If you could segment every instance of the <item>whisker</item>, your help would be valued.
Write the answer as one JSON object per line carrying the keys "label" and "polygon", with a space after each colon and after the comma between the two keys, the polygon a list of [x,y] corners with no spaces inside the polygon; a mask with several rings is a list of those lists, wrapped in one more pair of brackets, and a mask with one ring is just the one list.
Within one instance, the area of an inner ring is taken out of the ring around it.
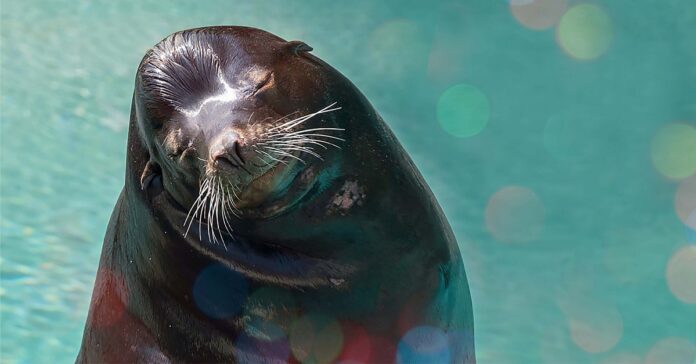
{"label": "whisker", "polygon": [[199,193],[197,197],[192,204],[191,208],[189,210],[185,219],[184,224],[186,224],[188,220],[191,216],[191,214],[194,210],[198,203],[201,199],[203,195],[203,189],[201,188],[199,188]]}
{"label": "whisker", "polygon": [[198,220],[199,230],[199,239],[202,239],[202,226],[203,214],[205,214],[207,207],[207,201],[209,197],[210,192],[209,188],[210,184],[210,180],[206,178],[206,194],[200,205],[201,208],[200,213],[201,214]]}
{"label": "whisker", "polygon": [[[234,198],[239,199],[238,195],[236,193],[235,187],[233,186],[231,186],[232,193],[234,197]],[[235,209],[237,209],[236,203],[235,205],[233,199],[231,202]]]}
{"label": "whisker", "polygon": [[326,145],[323,144],[326,144],[337,147],[339,147],[332,143],[314,139],[297,137],[298,138],[280,139],[278,141],[285,143],[296,145],[313,144],[321,147],[325,149],[328,149]]}
{"label": "whisker", "polygon": [[306,164],[306,162],[302,159],[290,153],[288,153],[284,151],[273,147],[268,147],[268,146],[263,148],[274,152],[278,154],[286,156],[297,160],[304,164]]}
{"label": "whisker", "polygon": [[216,196],[217,196],[215,204],[215,218],[217,226],[218,233],[220,240],[226,251],[226,245],[224,240],[224,236],[221,229],[220,224],[220,211],[224,211],[224,207],[220,205],[220,203],[224,197],[222,194],[222,189],[221,187],[222,183],[220,178],[216,181],[218,181],[216,189],[217,193]]}
{"label": "whisker", "polygon": [[294,135],[303,134],[308,132],[319,131],[345,131],[345,129],[343,128],[323,127],[321,128],[314,128],[299,130],[300,131],[290,132],[285,135]]}
{"label": "whisker", "polygon": [[272,159],[273,160],[283,164],[288,164],[285,161],[278,159],[274,157],[268,153],[262,150],[258,149],[257,150],[257,151],[266,155]]}
{"label": "whisker", "polygon": [[[278,137],[283,136],[290,136],[306,134],[310,132],[323,131],[345,131],[345,128],[322,127],[320,128],[314,128],[304,129],[292,132],[277,132],[270,134],[266,134],[263,136],[270,138]],[[320,135],[330,136],[326,134],[322,134]]]}
{"label": "whisker", "polygon": [[287,130],[304,122],[317,115],[330,112],[335,111],[340,109],[340,107],[332,108],[337,103],[335,102],[320,110],[289,121],[282,124],[274,127],[267,130],[267,134],[276,130]]}
{"label": "whisker", "polygon": [[216,190],[217,192],[217,197],[215,207],[215,218],[219,239],[223,246],[226,248],[226,245],[224,241],[224,237],[221,226],[221,219],[220,221],[222,211],[224,211],[224,206],[222,203],[224,198],[223,193],[221,186],[222,183],[220,178],[218,178],[218,182]]}
{"label": "whisker", "polygon": [[286,130],[291,128],[304,122],[305,121],[310,119],[315,114],[308,114],[295,119],[293,119],[289,121],[275,127],[271,128],[266,131],[267,134],[276,130]]}
{"label": "whisker", "polygon": [[281,121],[286,120],[292,115],[300,113],[299,112],[299,110],[295,110],[297,111],[294,111],[285,115],[274,121],[276,123]]}
{"label": "whisker", "polygon": [[[229,200],[232,198],[230,197],[228,191],[225,195],[226,198],[223,199],[222,204],[222,211],[223,223],[227,231],[231,234],[232,230],[231,226],[228,220],[230,217],[228,213]],[[229,210],[234,214],[234,210],[230,209]],[[225,188],[223,187],[221,186],[221,188]]]}
{"label": "whisker", "polygon": [[[207,192],[209,184],[209,180],[205,179],[201,184],[198,197],[197,198],[192,205],[191,209],[190,209],[186,219],[185,218],[184,224],[186,224],[186,220],[188,220],[190,215],[190,219],[188,223],[188,226],[184,236],[187,236],[193,222],[199,211],[204,203],[204,201],[207,197]],[[193,215],[191,215],[191,211],[193,211]],[[199,227],[199,235],[200,233],[200,225]]]}
{"label": "whisker", "polygon": [[315,152],[311,148],[293,144],[281,143],[273,143],[272,146],[277,147],[285,151],[302,151],[307,153],[320,159],[321,160],[323,160],[320,155]]}
{"label": "whisker", "polygon": [[202,239],[203,232],[202,227],[202,222],[207,206],[207,200],[208,196],[206,196],[206,200],[204,200],[201,204],[201,208],[200,215],[198,219],[198,224],[199,230],[198,228],[199,235],[199,239]]}
{"label": "whisker", "polygon": [[212,203],[213,199],[213,193],[211,190],[210,198],[208,203],[207,218],[207,227],[208,239],[214,241],[212,242],[217,243],[214,236],[212,234],[212,229],[211,224],[213,209]]}
{"label": "whisker", "polygon": [[213,181],[213,192],[211,200],[211,205],[210,210],[211,212],[209,217],[208,224],[211,228],[211,231],[213,235],[214,242],[217,244],[219,243],[217,239],[215,221],[217,214],[218,209],[217,208],[218,199],[218,195],[216,187],[217,185],[215,178]]}
{"label": "whisker", "polygon": [[320,142],[311,139],[305,138],[303,139],[299,139],[283,140],[284,143],[286,143],[294,145],[299,145],[301,146],[307,144],[311,144],[316,145],[324,149],[328,149],[329,148]]}
{"label": "whisker", "polygon": [[340,141],[345,141],[345,139],[325,134],[313,133],[302,133],[304,134],[296,135],[285,135],[278,138],[288,138],[307,137],[323,137]]}
{"label": "whisker", "polygon": [[311,140],[306,143],[318,144],[324,146],[325,150],[327,148],[326,145],[331,146],[338,149],[342,149],[340,146],[330,142],[313,139],[309,139]]}
{"label": "whisker", "polygon": [[[223,224],[227,232],[230,236],[233,236],[232,233],[233,230],[228,220],[229,220],[230,217],[227,213],[227,208],[229,201],[230,199],[231,201],[231,196],[229,195],[229,191],[226,186],[220,186],[220,187],[223,191],[223,199],[222,214]],[[234,214],[234,211],[231,212]],[[227,191],[226,193],[224,192]]]}
{"label": "whisker", "polygon": [[[222,217],[223,225],[225,230],[229,236],[232,236],[232,229],[227,219],[227,215],[225,211],[226,211],[223,207],[222,212]],[[223,239],[223,247],[227,250],[226,244]]]}

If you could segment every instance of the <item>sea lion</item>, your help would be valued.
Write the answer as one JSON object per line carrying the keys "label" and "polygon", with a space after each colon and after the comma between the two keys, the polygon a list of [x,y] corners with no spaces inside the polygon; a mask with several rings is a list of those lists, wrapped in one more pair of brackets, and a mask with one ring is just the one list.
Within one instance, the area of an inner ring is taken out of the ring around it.
{"label": "sea lion", "polygon": [[339,362],[474,362],[472,309],[466,276],[457,243],[438,203],[406,152],[371,105],[348,79],[309,52],[313,49],[301,41],[287,41],[259,29],[232,26],[200,28],[173,33],[147,52],[137,70],[129,129],[125,184],[108,226],[78,362]]}

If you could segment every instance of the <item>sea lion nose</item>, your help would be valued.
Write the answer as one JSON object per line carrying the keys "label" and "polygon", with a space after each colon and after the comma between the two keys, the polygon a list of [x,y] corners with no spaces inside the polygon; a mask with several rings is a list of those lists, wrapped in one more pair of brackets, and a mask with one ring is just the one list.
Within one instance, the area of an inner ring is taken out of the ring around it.
{"label": "sea lion nose", "polygon": [[227,132],[217,140],[211,148],[210,153],[210,157],[217,166],[221,163],[225,163],[237,168],[242,167],[245,163],[241,150],[241,147],[238,134],[231,132]]}

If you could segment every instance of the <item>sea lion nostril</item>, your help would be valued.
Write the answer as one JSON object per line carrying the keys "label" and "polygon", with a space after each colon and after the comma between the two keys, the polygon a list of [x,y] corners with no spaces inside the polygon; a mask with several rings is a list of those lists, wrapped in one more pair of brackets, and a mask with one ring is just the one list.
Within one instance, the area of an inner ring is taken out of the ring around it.
{"label": "sea lion nostril", "polygon": [[243,156],[242,158],[241,147],[239,141],[233,138],[227,137],[212,150],[211,155],[212,160],[217,163],[218,162],[228,163],[235,167],[242,167],[245,163]]}
{"label": "sea lion nostril", "polygon": [[241,149],[240,143],[238,142],[234,142],[234,147],[233,149],[236,156],[242,163],[243,165],[245,162]]}
{"label": "sea lion nostril", "polygon": [[224,163],[230,164],[232,166],[237,168],[241,166],[241,164],[236,160],[229,155],[224,153],[214,157],[214,162],[215,160],[216,165],[221,162]]}

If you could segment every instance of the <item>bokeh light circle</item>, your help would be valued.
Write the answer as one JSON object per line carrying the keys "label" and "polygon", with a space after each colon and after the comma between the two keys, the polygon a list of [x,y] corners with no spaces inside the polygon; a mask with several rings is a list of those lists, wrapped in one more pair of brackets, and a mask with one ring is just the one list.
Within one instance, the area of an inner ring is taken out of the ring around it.
{"label": "bokeh light circle", "polygon": [[[624,334],[624,322],[623,317],[614,303],[606,300],[592,292],[578,286],[569,293],[559,297],[559,304],[562,311],[566,316],[568,331],[572,342],[579,348],[588,353],[596,354],[606,352],[615,347]],[[584,284],[586,283],[571,283],[571,285]]]}
{"label": "bokeh light circle", "polygon": [[651,155],[654,166],[660,173],[669,178],[674,179],[681,179],[689,176],[696,172],[696,130],[693,126],[681,123],[671,123],[661,128],[655,136],[652,142],[651,149]]}
{"label": "bokeh light circle", "polygon": [[485,212],[485,221],[487,229],[497,240],[510,243],[525,242],[537,239],[543,229],[544,215],[544,209],[543,204],[539,197],[531,190],[527,188],[518,186],[508,186],[497,191],[489,200]]}
{"label": "bokeh light circle", "polygon": [[589,353],[600,353],[607,352],[615,346],[623,335],[623,321],[618,311],[612,310],[595,317],[589,321],[571,318],[569,324],[571,338],[575,344],[583,350]]}
{"label": "bokeh light circle", "polygon": [[471,137],[481,132],[487,124],[490,117],[490,104],[486,95],[476,87],[468,84],[457,84],[444,91],[440,96],[437,103],[437,118],[443,129],[448,133],[457,137]]}
{"label": "bokeh light circle", "polygon": [[689,304],[696,304],[696,245],[686,245],[675,252],[668,263],[666,271],[666,279],[670,290],[677,299]]}
{"label": "bokeh light circle", "polygon": [[[339,363],[366,363],[370,362],[373,347],[369,336],[366,330],[360,325],[353,323],[343,322],[342,327],[345,341],[343,347],[343,349],[339,357]],[[383,350],[383,348],[373,348],[376,350]]]}
{"label": "bokeh light circle", "polygon": [[244,330],[247,335],[254,338],[267,341],[274,341],[279,340],[287,336],[282,327],[271,321],[261,317],[254,317],[244,324]]}
{"label": "bokeh light circle", "polygon": [[535,30],[543,30],[551,27],[557,23],[566,9],[566,0],[532,0],[521,3],[519,2],[510,2],[510,10],[512,14],[519,23],[528,28]]}
{"label": "bokeh light circle", "polygon": [[197,306],[203,313],[212,318],[217,319],[222,319],[230,317],[240,312],[247,297],[248,289],[248,284],[246,280],[243,276],[236,272],[219,263],[214,263],[203,269],[199,274],[194,284],[193,291],[193,297]]}
{"label": "bokeh light circle", "polygon": [[690,227],[696,225],[696,210],[694,210],[689,216],[687,222],[687,226],[685,227],[686,233],[687,242],[696,244],[696,228],[694,228]]}
{"label": "bokeh light circle", "polygon": [[249,294],[244,306],[244,315],[250,317],[253,323],[256,319],[265,321],[270,320],[281,327],[287,330],[293,320],[299,316],[299,312],[296,301],[290,292],[284,289],[277,287],[267,286],[255,290]]}
{"label": "bokeh light circle", "polygon": [[291,324],[289,340],[291,351],[296,359],[303,363],[324,363],[333,362],[342,351],[344,339],[342,330],[340,325],[336,320],[324,315],[314,314],[310,314],[301,317]]}
{"label": "bokeh light circle", "polygon": [[675,194],[675,207],[676,213],[680,220],[689,228],[693,230],[696,229],[696,174],[686,179],[682,180]]}
{"label": "bokeh light circle", "polygon": [[376,336],[370,335],[371,349],[372,347],[370,359],[367,363],[392,363],[396,362],[397,349],[397,345],[396,340],[390,337]]}
{"label": "bokeh light circle", "polygon": [[557,40],[562,49],[569,55],[574,58],[581,60],[588,60],[595,59],[602,55],[609,48],[612,37],[612,30],[611,21],[607,14],[600,7],[590,4],[579,4],[569,9],[562,17],[557,28]]}
{"label": "bokeh light circle", "polygon": [[441,329],[429,326],[419,326],[408,331],[402,338],[397,347],[397,363],[401,364],[412,363],[430,363],[437,364],[450,362],[450,353],[447,334]]}
{"label": "bokeh light circle", "polygon": [[441,36],[434,41],[428,55],[426,70],[428,79],[433,86],[438,87],[448,87],[452,85],[452,80],[459,79],[463,77],[465,69],[461,65],[466,63],[467,56],[471,50],[460,47],[461,39],[449,33],[447,36]]}
{"label": "bokeh light circle", "polygon": [[645,364],[678,364],[682,363],[687,364],[692,364],[696,358],[696,345],[687,339],[679,337],[668,337],[657,342],[647,353],[645,359]]}

